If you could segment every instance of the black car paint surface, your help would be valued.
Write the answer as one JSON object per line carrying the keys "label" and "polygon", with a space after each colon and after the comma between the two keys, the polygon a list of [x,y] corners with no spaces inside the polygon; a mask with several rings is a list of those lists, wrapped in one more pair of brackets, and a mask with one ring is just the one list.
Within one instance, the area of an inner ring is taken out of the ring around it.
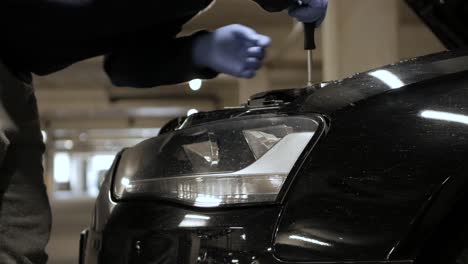
{"label": "black car paint surface", "polygon": [[[467,182],[465,162],[468,152],[468,108],[468,52],[458,51],[433,55],[392,65],[329,84],[323,89],[297,89],[254,97],[260,103],[253,106],[196,115],[188,118],[184,123],[186,127],[243,115],[270,112],[295,115],[313,114],[323,117],[323,134],[315,147],[311,146],[302,163],[296,165],[297,171],[290,178],[279,202],[273,205],[210,209],[201,209],[161,200],[115,201],[111,195],[112,173],[118,165],[118,157],[104,183],[97,201],[94,223],[83,237],[82,260],[86,263],[318,263],[342,263],[346,261],[372,263],[411,263],[445,215],[463,195]],[[392,83],[375,73],[379,71],[386,76],[394,76],[400,83]],[[443,206],[436,205],[443,201]]]}
{"label": "black car paint surface", "polygon": [[[460,177],[465,180],[468,130],[466,123],[431,119],[428,113],[467,115],[468,80],[466,72],[456,73],[463,68],[458,66],[454,73],[419,82],[372,97],[345,107],[331,114],[332,128],[325,138],[320,141],[305,164],[289,192],[275,245],[277,256],[283,259],[302,261],[323,260],[393,259],[400,249],[398,245],[412,227],[413,222],[424,212],[425,205],[444,183],[448,184]],[[426,63],[427,68],[418,72],[432,74],[439,72],[429,70],[435,63]],[[461,57],[450,61],[467,64],[467,58]],[[412,254],[398,255],[403,259],[413,259]],[[385,69],[392,73],[402,69],[390,68]],[[304,238],[303,241],[293,240],[292,236]],[[416,64],[407,68],[421,67]],[[463,183],[458,191],[462,193]],[[341,88],[348,84],[340,83]]]}

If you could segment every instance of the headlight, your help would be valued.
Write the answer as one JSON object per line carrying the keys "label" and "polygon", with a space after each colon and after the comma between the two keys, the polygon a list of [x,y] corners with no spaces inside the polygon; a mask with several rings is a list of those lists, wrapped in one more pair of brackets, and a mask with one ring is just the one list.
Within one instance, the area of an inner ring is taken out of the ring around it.
{"label": "headlight", "polygon": [[256,116],[209,123],[176,131],[147,140],[123,152],[115,175],[113,191],[115,199],[144,198],[159,198],[168,199],[199,207],[212,207],[237,204],[249,204],[275,201],[288,175],[304,150],[313,137],[320,124],[315,120],[307,117],[268,117]]}

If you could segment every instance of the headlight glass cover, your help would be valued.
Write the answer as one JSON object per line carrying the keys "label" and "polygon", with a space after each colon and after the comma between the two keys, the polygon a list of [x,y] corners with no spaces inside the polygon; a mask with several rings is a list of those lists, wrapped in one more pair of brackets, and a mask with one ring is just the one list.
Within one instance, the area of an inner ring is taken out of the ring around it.
{"label": "headlight glass cover", "polygon": [[319,127],[318,121],[309,117],[267,116],[251,116],[204,124],[161,135],[147,140],[123,152],[114,175],[113,194],[117,200],[136,198],[148,199],[152,198],[167,199],[198,207],[214,207],[232,205],[271,202],[275,201],[288,175]]}

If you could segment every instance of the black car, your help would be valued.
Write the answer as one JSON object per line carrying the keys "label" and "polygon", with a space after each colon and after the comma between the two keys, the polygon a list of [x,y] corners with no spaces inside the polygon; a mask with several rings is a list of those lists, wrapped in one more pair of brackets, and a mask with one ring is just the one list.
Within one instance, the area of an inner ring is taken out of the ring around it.
{"label": "black car", "polygon": [[246,105],[236,108],[197,114],[184,119],[175,120],[162,130],[162,134],[123,151],[118,155],[103,184],[95,208],[92,224],[82,235],[80,261],[85,264],[106,263],[122,264],[203,263],[247,263],[252,264],[275,263],[468,263],[468,119],[468,50],[456,49],[468,44],[468,3],[464,0],[453,1],[407,0],[414,9],[452,51],[421,57],[367,72],[339,81],[305,88],[274,91],[253,96]]}

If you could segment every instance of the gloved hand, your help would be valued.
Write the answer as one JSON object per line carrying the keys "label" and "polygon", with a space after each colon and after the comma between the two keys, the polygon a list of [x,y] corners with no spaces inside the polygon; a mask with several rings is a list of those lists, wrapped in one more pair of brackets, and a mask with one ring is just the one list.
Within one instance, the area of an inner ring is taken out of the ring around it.
{"label": "gloved hand", "polygon": [[293,0],[294,4],[291,5],[288,10],[289,15],[297,19],[301,22],[306,23],[314,23],[315,21],[317,27],[321,25],[326,15],[328,4],[328,0]]}
{"label": "gloved hand", "polygon": [[222,27],[211,33],[203,34],[198,37],[194,42],[193,51],[193,59],[196,66],[209,68],[217,72],[231,75],[236,77],[247,78],[251,78],[255,76],[257,70],[262,66],[265,55],[265,49],[271,44],[271,39],[267,36],[257,34],[253,29],[240,25],[230,25]]}

